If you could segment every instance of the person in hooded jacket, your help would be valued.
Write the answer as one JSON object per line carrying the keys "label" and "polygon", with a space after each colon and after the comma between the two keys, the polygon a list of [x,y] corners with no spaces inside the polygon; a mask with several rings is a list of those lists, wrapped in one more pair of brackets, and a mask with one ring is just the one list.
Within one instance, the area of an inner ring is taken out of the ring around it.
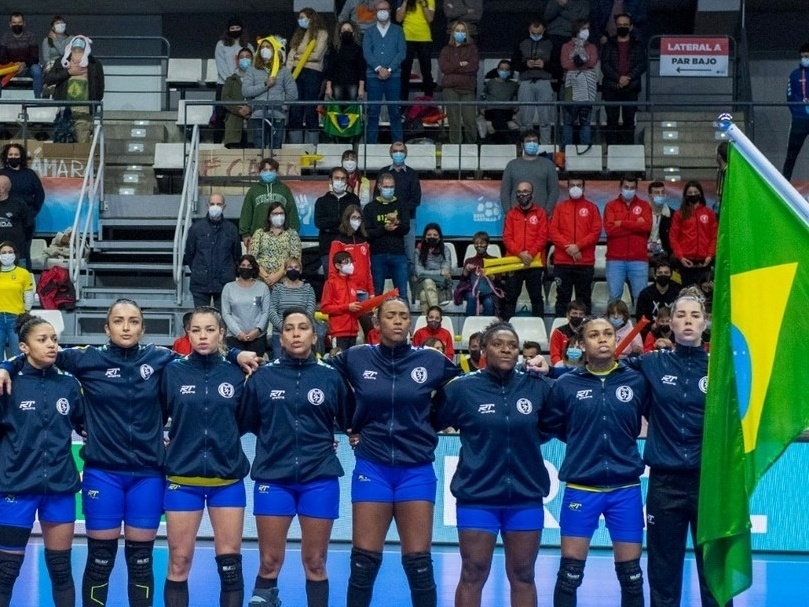
{"label": "person in hooded jacket", "polygon": [[260,182],[250,187],[245,196],[240,214],[239,225],[239,232],[245,246],[249,248],[251,238],[256,231],[266,227],[270,203],[279,202],[283,207],[286,218],[286,227],[297,232],[300,227],[300,222],[298,210],[294,197],[288,186],[278,179],[279,162],[273,158],[265,158],[259,161],[259,176]]}

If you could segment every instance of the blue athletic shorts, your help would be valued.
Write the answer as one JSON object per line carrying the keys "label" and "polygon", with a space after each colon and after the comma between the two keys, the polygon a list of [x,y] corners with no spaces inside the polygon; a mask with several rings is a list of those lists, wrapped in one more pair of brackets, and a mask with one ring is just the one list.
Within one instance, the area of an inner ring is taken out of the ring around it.
{"label": "blue athletic shorts", "polygon": [[0,495],[0,525],[28,528],[32,528],[36,512],[40,521],[57,524],[76,522],[76,499],[73,493],[62,494],[38,495],[29,494],[19,495]]}
{"label": "blue athletic shorts", "polygon": [[135,476],[131,474],[110,472],[86,467],[83,472],[82,493],[82,504],[87,530],[103,530],[120,528],[122,522],[131,527],[157,530],[163,511],[163,498],[165,479],[159,476]]}
{"label": "blue athletic shorts", "polygon": [[352,479],[352,502],[376,502],[393,503],[411,501],[427,501],[435,504],[437,480],[432,463],[407,467],[391,467],[357,458]]}
{"label": "blue athletic shorts", "polygon": [[167,480],[163,504],[165,512],[174,511],[202,511],[207,503],[208,507],[221,507],[244,508],[246,504],[246,493],[244,481],[240,480],[229,485],[209,486],[200,486],[182,485]]}
{"label": "blue athletic shorts", "polygon": [[292,516],[299,515],[314,518],[329,519],[333,520],[339,518],[339,511],[340,491],[338,478],[334,477],[320,479],[307,483],[285,483],[256,481],[254,485],[254,516]]}
{"label": "blue athletic shorts", "polygon": [[456,523],[458,530],[477,530],[494,534],[519,531],[541,531],[544,526],[544,509],[540,507],[510,508],[493,508],[467,507],[456,505]]}
{"label": "blue athletic shorts", "polygon": [[588,491],[567,487],[565,489],[560,517],[561,536],[585,537],[590,538],[598,526],[599,516],[603,514],[612,540],[630,543],[642,543],[644,523],[641,489],[639,485],[603,492]]}

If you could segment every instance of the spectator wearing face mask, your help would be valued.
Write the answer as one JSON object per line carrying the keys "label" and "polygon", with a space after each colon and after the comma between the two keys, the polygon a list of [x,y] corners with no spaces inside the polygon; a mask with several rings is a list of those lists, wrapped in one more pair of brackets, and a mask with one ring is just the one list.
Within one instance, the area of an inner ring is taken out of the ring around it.
{"label": "spectator wearing face mask", "polygon": [[332,262],[336,273],[330,275],[325,283],[321,303],[321,311],[329,316],[328,324],[330,337],[336,341],[336,346],[342,350],[346,350],[355,344],[359,331],[359,322],[354,313],[360,310],[358,291],[353,281],[353,276],[356,269],[350,254],[342,250],[333,257]]}
{"label": "spectator wearing face mask", "polygon": [[436,338],[440,340],[444,346],[444,353],[450,360],[454,360],[454,338],[452,334],[442,326],[443,313],[439,306],[432,306],[427,310],[426,317],[426,326],[421,328],[414,333],[411,343],[415,346],[423,346],[427,339],[432,338]]}
{"label": "spectator wearing face mask", "polygon": [[671,252],[671,248],[669,236],[673,212],[667,203],[667,199],[664,181],[651,181],[647,187],[652,209],[652,226],[648,240],[648,249],[649,265],[653,268],[657,262],[667,261]]}
{"label": "spectator wearing face mask", "polygon": [[715,257],[718,225],[715,213],[707,207],[701,183],[694,181],[689,181],[684,188],[681,206],[673,215],[670,236],[673,257],[679,262],[679,270],[681,277],[681,284],[685,287],[695,284],[697,280],[712,264]]}
{"label": "spectator wearing face mask", "polygon": [[291,191],[278,177],[279,162],[273,158],[263,158],[259,164],[259,182],[251,187],[246,194],[242,207],[239,223],[239,232],[245,245],[249,247],[251,237],[256,231],[266,226],[269,203],[280,202],[286,215],[286,225],[295,232],[299,229],[300,223],[297,207]]}
{"label": "spectator wearing face mask", "polygon": [[374,290],[377,294],[383,293],[386,278],[391,278],[395,288],[399,290],[399,296],[407,301],[408,285],[408,265],[405,250],[406,245],[405,236],[411,229],[409,208],[399,200],[395,193],[395,179],[389,172],[383,172],[376,181],[380,194],[363,209],[363,224],[367,233],[371,248],[371,262]]}
{"label": "spectator wearing face mask", "polygon": [[[513,77],[512,63],[504,58],[498,64],[497,68],[487,73],[485,78],[482,98],[487,101],[498,102],[512,102],[517,100],[519,84]],[[509,107],[498,105],[484,109],[484,116],[487,121],[491,122],[491,126],[494,131],[491,138],[492,143],[499,144],[507,144],[513,142],[509,135],[509,122],[513,120],[515,112],[515,107]]]}
{"label": "spectator wearing face mask", "polygon": [[521,41],[516,48],[511,62],[512,68],[519,73],[519,82],[518,99],[520,103],[519,110],[519,120],[521,131],[528,131],[538,124],[543,144],[552,144],[552,126],[554,119],[552,82],[556,69],[551,58],[553,54],[553,44],[545,34],[545,23],[540,19],[533,19],[528,26],[528,36]]}
{"label": "spectator wearing face mask", "polygon": [[556,316],[560,317],[564,315],[575,288],[575,297],[585,304],[588,313],[591,308],[591,298],[595,259],[595,248],[601,235],[602,225],[600,214],[596,205],[584,197],[585,179],[570,177],[568,181],[569,198],[558,204],[554,210],[549,230],[550,239],[554,246],[554,276],[557,286]]}
{"label": "spectator wearing face mask", "polygon": [[23,246],[18,250],[19,258],[30,271],[30,248],[35,229],[36,218],[44,204],[45,194],[41,181],[37,173],[27,166],[27,152],[24,146],[18,143],[11,143],[5,145],[0,152],[0,164],[4,167],[0,169],[0,174],[5,176],[11,181],[11,194],[15,197],[19,197],[26,203],[28,219],[24,230],[25,234]]}
{"label": "spectator wearing face mask", "polygon": [[9,19],[9,30],[0,37],[0,65],[16,63],[20,69],[14,76],[30,76],[33,82],[33,94],[35,98],[40,98],[43,87],[43,71],[40,63],[38,46],[34,34],[26,28],[24,15],[19,12],[12,12]]}
{"label": "spectator wearing face mask", "polygon": [[347,207],[351,205],[359,205],[359,197],[347,191],[347,172],[341,167],[334,167],[331,171],[329,181],[329,191],[316,200],[314,210],[314,223],[319,231],[318,236],[319,248],[324,276],[328,276],[330,272],[328,258],[332,241],[337,238],[344,213]]}
{"label": "spectator wearing face mask", "polygon": [[[629,309],[626,303],[622,300],[616,300],[609,303],[607,309],[607,319],[615,330],[615,336],[616,344],[620,344],[624,339],[632,330],[634,326],[630,318]],[[640,335],[636,334],[632,339],[628,347],[627,346],[617,358],[622,359],[632,355],[638,355],[642,353],[643,349],[643,341]]]}
{"label": "spectator wearing face mask", "polygon": [[[641,291],[636,301],[636,320],[640,321],[644,317],[650,320],[656,318],[660,309],[671,306],[678,296],[681,287],[672,281],[672,268],[668,262],[660,261],[654,269],[654,282]],[[643,332],[644,338],[649,329]]]}
{"label": "spectator wearing face mask", "polygon": [[[265,226],[254,233],[250,241],[248,252],[255,257],[259,264],[261,279],[271,288],[277,283],[284,278],[289,268],[285,267],[285,261],[291,258],[300,259],[302,250],[301,240],[296,230],[290,228],[283,203],[275,201],[270,203]],[[301,270],[300,265],[297,269],[299,275]]]}
{"label": "spectator wearing face mask", "polygon": [[[239,105],[230,105],[222,106],[224,111],[224,135],[223,142],[226,148],[245,148],[247,143],[246,138],[245,124],[251,114],[251,108],[247,103]],[[226,102],[233,102],[244,101],[244,96],[242,91],[243,77],[251,67],[253,60],[253,54],[250,48],[244,47],[239,50],[236,60],[237,68],[225,81],[221,94],[221,99]]]}
{"label": "spectator wearing face mask", "polygon": [[539,138],[536,132],[528,131],[523,136],[522,155],[508,162],[503,172],[501,180],[500,199],[505,214],[515,205],[517,185],[524,181],[530,183],[533,189],[533,199],[536,205],[543,209],[547,217],[552,216],[559,195],[558,184],[558,178],[555,165],[550,159],[543,155],[539,156]]}
{"label": "spectator wearing face mask", "polygon": [[41,46],[40,61],[44,73],[47,73],[63,56],[70,38],[66,32],[66,23],[63,17],[57,15],[52,19],[48,33],[43,40]]}
{"label": "spectator wearing face mask", "polygon": [[799,49],[800,61],[799,66],[791,72],[788,82],[787,91],[787,99],[792,118],[789,134],[786,157],[782,173],[787,180],[791,180],[797,158],[809,133],[809,42],[805,42]]}
{"label": "spectator wearing face mask", "polygon": [[[244,29],[243,22],[237,17],[231,17],[228,21],[225,30],[216,44],[214,54],[217,72],[215,100],[226,100],[223,95],[225,84],[231,76],[240,71],[238,80],[239,90],[239,100],[243,99],[241,92],[241,77],[252,64],[252,55],[253,47],[249,40],[248,32]],[[225,126],[227,114],[238,108],[216,105],[214,112],[215,125],[214,140],[217,144],[223,141],[222,130]],[[243,65],[239,64],[239,59],[245,49],[250,51],[249,57],[250,61]],[[243,116],[249,117],[249,111]],[[227,136],[224,143],[228,143]]]}
{"label": "spectator wearing face mask", "polygon": [[486,359],[481,356],[481,350],[480,341],[482,336],[482,332],[476,332],[469,336],[469,353],[460,357],[459,365],[464,373],[470,373],[485,368]]}
{"label": "spectator wearing face mask", "polygon": [[419,245],[416,258],[416,293],[421,305],[423,313],[427,313],[428,308],[435,307],[441,302],[446,302],[452,297],[451,256],[449,249],[450,245],[444,242],[442,231],[438,223],[430,223],[425,226],[422,239]]}
{"label": "spectator wearing face mask", "polygon": [[462,295],[465,291],[466,303],[466,316],[482,315],[487,316],[497,316],[502,305],[503,289],[502,279],[499,275],[485,276],[484,271],[485,260],[494,258],[488,252],[490,238],[487,232],[481,231],[474,234],[472,243],[475,250],[475,255],[464,260],[460,279],[460,284],[455,294],[456,304],[462,303]]}
{"label": "spectator wearing face mask", "polygon": [[299,256],[286,259],[281,266],[282,277],[270,291],[269,323],[271,330],[272,355],[276,357],[280,356],[280,337],[283,321],[284,312],[288,309],[298,307],[305,309],[308,315],[313,315],[316,305],[316,297],[313,287],[301,278],[302,265]]}
{"label": "spectator wearing face mask", "polygon": [[358,157],[356,152],[352,149],[345,150],[341,157],[341,166],[346,170],[347,176],[347,191],[358,196],[362,207],[368,204],[371,199],[371,192],[370,181],[358,168]]}
{"label": "spectator wearing face mask", "polygon": [[228,330],[225,342],[228,347],[255,352],[259,356],[263,356],[267,350],[266,331],[269,319],[270,292],[266,284],[258,279],[260,266],[252,255],[241,255],[236,268],[237,275],[235,280],[226,284],[222,292],[222,302],[221,313]]}
{"label": "spectator wearing face mask", "polygon": [[558,365],[563,361],[566,345],[571,338],[580,334],[581,324],[587,313],[587,309],[584,303],[577,300],[573,300],[568,304],[565,316],[568,322],[556,328],[551,332],[549,345],[551,365]]}
{"label": "spectator wearing face mask", "polygon": [[236,226],[222,216],[226,205],[222,194],[214,193],[209,196],[207,216],[194,222],[189,230],[184,253],[183,264],[190,268],[190,290],[193,297],[195,307],[212,306],[221,311],[221,297],[224,286],[233,279],[233,268],[237,265],[241,252],[241,245]]}
{"label": "spectator wearing face mask", "polygon": [[672,350],[674,338],[671,329],[671,313],[668,307],[664,306],[659,309],[650,329],[645,336],[643,352],[648,353],[657,350]]}

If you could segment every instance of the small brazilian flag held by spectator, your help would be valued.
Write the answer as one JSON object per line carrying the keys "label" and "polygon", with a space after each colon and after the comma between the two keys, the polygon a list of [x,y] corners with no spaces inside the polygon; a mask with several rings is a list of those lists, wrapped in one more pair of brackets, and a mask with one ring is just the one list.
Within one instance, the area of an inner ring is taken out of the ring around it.
{"label": "small brazilian flag held by spectator", "polygon": [[333,104],[327,106],[324,124],[324,130],[326,134],[336,137],[341,137],[346,138],[355,137],[361,134],[363,129],[361,109],[359,105],[352,105],[344,106]]}

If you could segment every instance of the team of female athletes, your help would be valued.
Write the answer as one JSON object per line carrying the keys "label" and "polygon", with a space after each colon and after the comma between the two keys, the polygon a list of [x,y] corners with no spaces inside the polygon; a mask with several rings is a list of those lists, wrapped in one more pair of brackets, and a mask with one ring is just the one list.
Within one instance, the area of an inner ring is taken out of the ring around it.
{"label": "team of female athletes", "polygon": [[[58,350],[54,328],[42,319],[21,316],[18,326],[22,356],[1,365],[0,452],[0,607],[8,606],[37,511],[43,532],[46,562],[56,607],[76,604],[70,557],[75,516],[75,494],[81,486],[89,549],[82,586],[83,605],[105,605],[123,522],[130,606],[152,606],[154,590],[152,551],[160,516],[165,512],[170,558],[163,599],[168,607],[190,605],[188,581],[197,533],[205,506],[212,521],[221,606],[244,604],[241,544],[247,473],[254,479],[254,510],[259,538],[260,566],[249,605],[280,606],[277,578],[284,561],[286,538],[293,516],[299,516],[308,607],[328,606],[327,547],[339,504],[338,477],[344,473],[334,449],[334,431],[349,433],[356,457],[351,489],[353,528],[347,607],[369,606],[388,528],[396,521],[404,568],[414,607],[434,607],[438,602],[430,549],[437,480],[433,469],[436,429],[451,426],[460,430],[461,454],[451,488],[456,500],[462,566],[455,605],[479,606],[498,534],[502,534],[512,606],[536,606],[535,568],[550,481],[542,461],[541,443],[554,435],[568,444],[559,477],[567,483],[561,517],[562,555],[554,593],[554,607],[575,606],[591,537],[602,514],[612,537],[623,607],[643,605],[643,575],[639,564],[644,524],[639,478],[644,466],[635,441],[644,415],[651,423],[645,457],[652,469],[647,507],[658,514],[648,531],[652,605],[678,605],[686,534],[694,519],[701,433],[707,359],[699,344],[706,317],[699,299],[687,295],[674,302],[672,323],[677,349],[615,363],[615,330],[605,319],[589,319],[582,326],[586,364],[551,383],[538,360],[532,373],[517,371],[519,337],[508,323],[492,324],[480,339],[486,370],[460,377],[460,370],[438,351],[409,346],[410,310],[405,301],[391,298],[376,310],[380,344],[346,349],[327,366],[314,357],[314,322],[304,309],[286,309],[281,329],[282,356],[245,377],[258,363],[253,354],[224,349],[224,324],[217,309],[196,308],[187,327],[193,353],[181,358],[162,348],[142,344],[143,316],[135,301],[119,300],[108,310],[106,346]],[[81,482],[70,452],[72,432],[82,433],[85,467]],[[253,468],[241,448],[240,436],[249,432],[258,436]],[[682,379],[677,391],[657,383],[671,369]],[[705,591],[703,605],[715,604]],[[669,494],[681,495],[674,508]]]}

